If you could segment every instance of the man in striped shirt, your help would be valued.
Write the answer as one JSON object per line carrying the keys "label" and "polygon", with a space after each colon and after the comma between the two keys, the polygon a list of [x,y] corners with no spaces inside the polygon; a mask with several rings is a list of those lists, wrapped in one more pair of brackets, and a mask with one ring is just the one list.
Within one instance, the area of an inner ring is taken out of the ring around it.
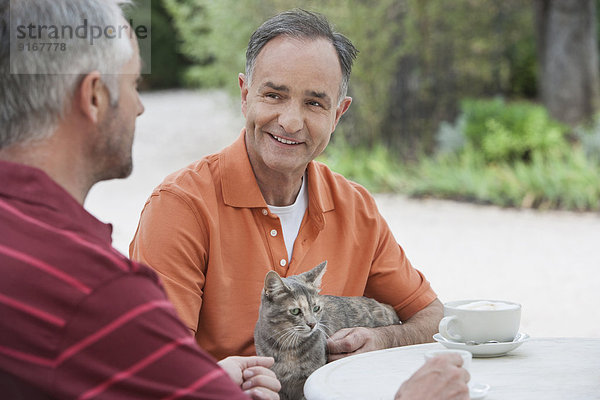
{"label": "man in striped shirt", "polygon": [[[229,399],[277,399],[280,386],[273,372],[268,369],[274,360],[264,357],[230,357],[218,363],[198,346],[186,327],[179,321],[154,272],[118,253],[111,245],[111,226],[102,223],[85,211],[82,205],[89,190],[97,181],[128,176],[131,171],[131,150],[136,117],[144,111],[137,92],[137,81],[140,75],[140,59],[135,35],[115,37],[114,33],[129,27],[123,18],[118,0],[11,0],[0,0],[0,397],[10,399]],[[33,44],[53,40],[52,27],[63,34],[80,27],[103,27],[104,37],[90,41],[91,30],[64,37],[65,50],[35,51]]]}

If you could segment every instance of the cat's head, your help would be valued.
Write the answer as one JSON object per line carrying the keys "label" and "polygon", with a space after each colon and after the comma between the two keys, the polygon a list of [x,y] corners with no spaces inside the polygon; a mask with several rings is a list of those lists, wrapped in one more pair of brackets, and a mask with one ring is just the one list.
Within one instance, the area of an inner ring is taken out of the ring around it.
{"label": "cat's head", "polygon": [[326,269],[326,260],[309,271],[298,275],[282,278],[274,271],[269,271],[266,276],[262,294],[261,311],[261,317],[274,327],[276,331],[281,332],[291,339],[295,337],[308,337],[324,329],[320,324],[322,309],[322,302],[319,296],[321,281]]}

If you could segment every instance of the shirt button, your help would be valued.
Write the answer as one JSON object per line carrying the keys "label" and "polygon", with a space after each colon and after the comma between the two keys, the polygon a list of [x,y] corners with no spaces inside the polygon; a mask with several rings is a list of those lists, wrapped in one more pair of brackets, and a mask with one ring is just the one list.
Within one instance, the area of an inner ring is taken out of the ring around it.
{"label": "shirt button", "polygon": [[277,230],[274,229],[270,231],[271,236],[274,237],[277,235]]}
{"label": "shirt button", "polygon": [[283,267],[285,267],[287,263],[288,262],[284,259],[281,259],[280,261],[280,265]]}
{"label": "shirt button", "polygon": [[262,209],[262,214],[266,216],[267,214],[268,216],[268,212],[267,209]]}

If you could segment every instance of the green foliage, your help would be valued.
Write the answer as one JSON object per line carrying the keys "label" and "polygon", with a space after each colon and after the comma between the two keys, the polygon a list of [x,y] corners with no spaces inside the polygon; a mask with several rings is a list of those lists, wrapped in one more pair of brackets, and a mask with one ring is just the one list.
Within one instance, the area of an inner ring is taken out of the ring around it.
{"label": "green foliage", "polygon": [[[151,21],[143,21],[145,25],[151,26],[151,41],[150,45],[151,53],[151,65],[150,69],[151,73],[143,75],[142,89],[155,89],[177,87],[182,85],[182,79],[184,71],[190,63],[178,50],[179,45],[179,41],[173,29],[173,20],[168,14],[161,1],[151,1],[151,6],[150,15]],[[139,24],[143,13],[135,7],[125,9],[129,18],[131,18]]]}
{"label": "green foliage", "polygon": [[[454,147],[439,153],[437,157],[423,159],[413,168],[404,188],[406,192],[416,196],[431,196],[496,204],[503,206],[568,209],[573,210],[600,210],[600,158],[591,157],[591,153],[586,154],[581,146],[571,146],[566,139],[566,129],[549,118],[545,110],[537,105],[523,102],[506,103],[499,99],[489,100],[471,100],[463,102],[463,113],[455,126],[446,126],[439,130],[439,137],[447,137],[439,143],[446,143],[449,137],[463,137],[463,148]],[[591,137],[600,136],[595,130]]]}
{"label": "green foliage", "polygon": [[465,120],[464,133],[469,143],[483,152],[484,159],[489,162],[527,160],[531,158],[534,153],[548,155],[562,151],[567,144],[565,138],[566,128],[551,119],[544,107],[526,102],[513,102],[508,104],[503,100],[498,98],[493,100],[484,101],[480,100],[473,100],[463,101],[462,110]]}
{"label": "green foliage", "polygon": [[392,155],[386,147],[380,144],[377,144],[370,148],[366,147],[351,147],[343,137],[338,137],[327,147],[327,151],[318,158],[318,160],[327,164],[332,170],[345,176],[346,178],[361,184],[371,191],[378,192],[385,192],[396,191],[401,184],[402,180],[402,169],[398,161]]}
{"label": "green foliage", "polygon": [[589,158],[600,162],[600,115],[597,115],[591,123],[575,128],[574,132],[575,136],[579,141],[583,151],[586,155]]}
{"label": "green foliage", "polygon": [[227,87],[232,90],[236,89],[237,81],[237,74],[244,71],[246,44],[252,32],[258,25],[262,19],[253,15],[260,0],[247,0],[243,2],[232,0],[163,0],[167,9],[174,19],[177,32],[183,42],[180,50],[195,63],[186,72],[184,78],[186,85],[196,87]]}
{"label": "green foliage", "polygon": [[536,40],[533,38],[531,30],[526,40],[518,40],[508,47],[506,53],[510,71],[508,79],[508,85],[507,94],[518,97],[535,98],[537,94],[537,76],[538,70],[536,46]]}
{"label": "green foliage", "polygon": [[587,159],[579,149],[569,151],[557,158],[548,158],[536,153],[529,162],[519,161],[512,163],[486,164],[479,153],[469,145],[460,155],[435,159],[423,159],[405,184],[404,191],[414,196],[431,196],[505,206],[548,209],[563,209],[583,211],[592,210],[600,210],[600,163]]}
{"label": "green foliage", "polygon": [[[600,145],[600,122],[581,129],[577,136],[586,138],[586,145],[569,145],[564,136],[564,130],[535,105],[521,102],[507,103],[497,99],[465,102],[465,113],[459,117],[456,124],[443,124],[438,132],[439,153],[433,157],[421,157],[415,164],[399,164],[390,149],[382,145],[355,148],[342,141],[330,145],[323,160],[333,169],[375,191],[398,191],[417,197],[428,196],[504,206],[547,209],[590,210],[600,210]],[[528,147],[522,147],[521,142],[528,143]],[[544,133],[549,133],[549,138],[544,138]]]}
{"label": "green foliage", "polygon": [[[399,21],[399,42],[403,49],[390,83],[395,87],[388,95],[389,106],[387,110],[388,116],[380,128],[383,140],[410,158],[411,153],[425,151],[432,152],[435,142],[435,132],[441,121],[455,119],[459,111],[459,100],[468,97],[490,97],[496,95],[535,94],[535,51],[533,9],[531,3],[514,0],[473,0],[439,1],[403,0],[405,11]],[[516,79],[518,73],[527,72],[526,82]]]}

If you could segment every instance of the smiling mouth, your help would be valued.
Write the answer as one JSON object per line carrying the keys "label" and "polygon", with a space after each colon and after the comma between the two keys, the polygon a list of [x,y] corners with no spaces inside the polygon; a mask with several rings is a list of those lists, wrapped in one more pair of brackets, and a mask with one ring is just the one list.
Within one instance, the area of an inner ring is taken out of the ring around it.
{"label": "smiling mouth", "polygon": [[279,142],[288,145],[296,145],[301,143],[285,139],[271,134],[269,135]]}

